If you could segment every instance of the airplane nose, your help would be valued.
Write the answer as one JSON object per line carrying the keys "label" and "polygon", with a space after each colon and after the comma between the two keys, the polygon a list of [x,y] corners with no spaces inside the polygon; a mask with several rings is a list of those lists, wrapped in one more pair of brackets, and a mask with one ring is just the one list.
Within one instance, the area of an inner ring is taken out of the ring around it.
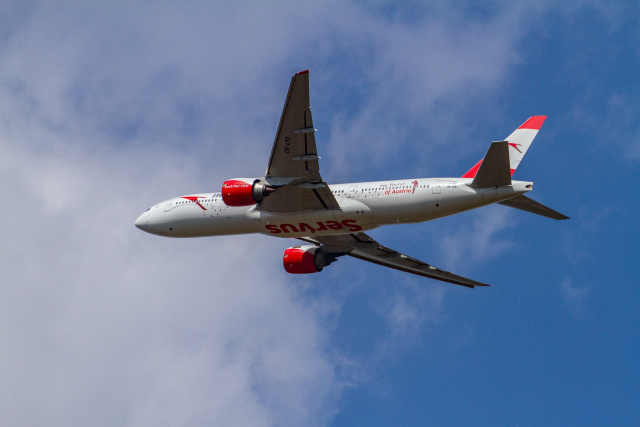
{"label": "airplane nose", "polygon": [[146,231],[147,222],[148,222],[149,213],[145,212],[136,219],[135,224],[136,227],[141,230]]}

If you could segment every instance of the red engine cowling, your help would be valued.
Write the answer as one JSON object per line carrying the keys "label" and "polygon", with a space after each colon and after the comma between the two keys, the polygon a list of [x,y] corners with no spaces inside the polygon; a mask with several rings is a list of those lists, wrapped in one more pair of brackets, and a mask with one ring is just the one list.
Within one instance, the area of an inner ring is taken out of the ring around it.
{"label": "red engine cowling", "polygon": [[258,179],[253,180],[251,179],[240,178],[225,181],[222,186],[222,199],[227,206],[249,206],[260,202],[268,195],[276,189],[262,182]]}
{"label": "red engine cowling", "polygon": [[317,246],[298,246],[286,249],[283,256],[283,262],[285,270],[289,273],[294,274],[306,274],[320,272],[324,266],[322,253]]}

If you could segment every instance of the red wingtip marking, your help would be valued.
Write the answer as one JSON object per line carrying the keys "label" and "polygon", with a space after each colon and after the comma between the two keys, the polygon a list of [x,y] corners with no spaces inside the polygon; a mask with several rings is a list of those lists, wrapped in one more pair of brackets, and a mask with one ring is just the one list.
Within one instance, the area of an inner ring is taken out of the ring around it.
{"label": "red wingtip marking", "polygon": [[302,71],[301,71],[295,74],[296,75],[308,74],[309,73],[309,69],[306,70]]}
{"label": "red wingtip marking", "polygon": [[527,121],[519,127],[519,129],[532,129],[539,130],[547,117],[548,116],[534,116],[530,118]]}

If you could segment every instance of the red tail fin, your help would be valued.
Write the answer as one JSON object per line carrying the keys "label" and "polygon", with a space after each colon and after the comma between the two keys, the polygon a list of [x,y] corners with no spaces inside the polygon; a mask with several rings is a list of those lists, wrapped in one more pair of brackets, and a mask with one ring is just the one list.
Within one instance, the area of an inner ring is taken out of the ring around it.
{"label": "red tail fin", "polygon": [[[519,164],[545,120],[547,116],[532,116],[510,135],[506,139],[509,146],[510,168],[511,176],[514,173]],[[483,160],[480,161],[461,177],[465,178],[475,178],[477,172]]]}

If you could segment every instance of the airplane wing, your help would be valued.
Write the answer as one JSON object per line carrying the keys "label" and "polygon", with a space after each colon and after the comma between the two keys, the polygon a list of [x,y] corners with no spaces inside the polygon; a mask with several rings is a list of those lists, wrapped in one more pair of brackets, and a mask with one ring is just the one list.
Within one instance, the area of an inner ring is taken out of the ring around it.
{"label": "airplane wing", "polygon": [[471,288],[478,286],[492,286],[462,277],[438,268],[384,246],[380,244],[365,233],[359,232],[358,233],[339,235],[306,237],[298,239],[319,246],[330,255],[338,256],[347,255],[387,267],[422,276],[446,282]]}
{"label": "airplane wing", "polygon": [[261,203],[259,209],[270,212],[287,213],[301,212],[319,209],[339,209],[339,205],[327,185],[323,180],[319,171],[319,157],[317,152],[309,98],[309,70],[295,74],[292,78],[273,146],[265,176],[266,181],[278,189]]}

